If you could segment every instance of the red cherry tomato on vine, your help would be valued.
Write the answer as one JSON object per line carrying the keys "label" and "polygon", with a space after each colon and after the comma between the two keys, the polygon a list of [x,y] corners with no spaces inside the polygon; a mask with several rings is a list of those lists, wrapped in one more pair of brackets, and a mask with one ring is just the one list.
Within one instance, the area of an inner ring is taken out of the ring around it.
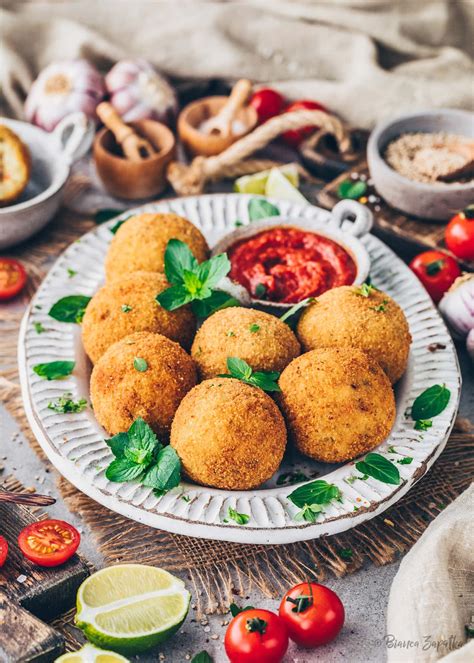
{"label": "red cherry tomato on vine", "polygon": [[0,300],[5,301],[10,299],[17,295],[22,290],[26,283],[27,275],[23,266],[19,261],[8,258],[0,258]]}
{"label": "red cherry tomato on vine", "polygon": [[286,652],[288,645],[288,636],[286,626],[278,616],[270,611],[262,609],[249,609],[241,612],[231,620],[226,633],[224,642],[227,655],[232,663],[280,663]]}
{"label": "red cherry tomato on vine", "polygon": [[453,254],[462,259],[467,260],[474,260],[474,203],[466,208],[463,212],[460,212],[453,217],[448,224],[445,231],[445,240],[447,246]]}
{"label": "red cherry tomato on vine", "polygon": [[0,566],[1,568],[4,564],[6,560],[8,552],[8,544],[6,540],[3,536],[0,536]]}
{"label": "red cherry tomato on vine", "polygon": [[311,648],[328,643],[337,637],[344,623],[345,613],[343,605],[337,594],[330,589],[317,583],[308,582],[296,585],[286,593],[282,600],[279,610],[280,617],[286,624],[290,638],[302,647]]}
{"label": "red cherry tomato on vine", "polygon": [[269,119],[281,113],[285,104],[285,100],[283,96],[275,90],[268,88],[262,88],[254,93],[251,98],[249,104],[254,107],[257,113],[259,124],[266,122]]}
{"label": "red cherry tomato on vine", "polygon": [[[282,135],[283,140],[289,145],[296,148],[302,141],[316,131],[318,127],[314,126],[308,126],[297,130],[291,130],[284,133]],[[326,108],[320,103],[309,100],[299,100],[289,105],[284,112],[291,112],[301,110],[320,110],[328,112]]]}
{"label": "red cherry tomato on vine", "polygon": [[67,561],[76,551],[80,542],[80,534],[73,526],[66,522],[61,520],[43,520],[31,524],[24,528],[20,533],[18,539],[19,546],[24,556],[31,561],[40,566],[51,567],[60,565]]}
{"label": "red cherry tomato on vine", "polygon": [[434,250],[430,250],[422,253],[415,257],[409,264],[410,267],[422,283],[435,303],[440,301],[443,295],[450,287],[457,277],[461,275],[461,271],[455,259],[443,252]]}

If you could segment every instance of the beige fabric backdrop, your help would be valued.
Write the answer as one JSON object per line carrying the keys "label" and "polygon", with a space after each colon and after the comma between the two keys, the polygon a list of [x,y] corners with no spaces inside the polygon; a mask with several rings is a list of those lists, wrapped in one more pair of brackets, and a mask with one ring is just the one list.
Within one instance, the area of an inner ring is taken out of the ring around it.
{"label": "beige fabric backdrop", "polygon": [[116,59],[125,55],[147,57],[167,74],[180,78],[202,78],[217,77],[231,80],[243,76],[262,82],[270,82],[292,97],[316,98],[356,125],[369,127],[384,116],[427,107],[473,108],[473,66],[474,0],[276,0],[237,2],[166,1],[138,0],[31,1],[3,0],[4,10],[0,17],[2,36],[0,51],[2,88],[8,104],[6,111],[21,116],[22,98],[30,83],[31,77],[52,60],[81,56],[90,58],[105,68]]}

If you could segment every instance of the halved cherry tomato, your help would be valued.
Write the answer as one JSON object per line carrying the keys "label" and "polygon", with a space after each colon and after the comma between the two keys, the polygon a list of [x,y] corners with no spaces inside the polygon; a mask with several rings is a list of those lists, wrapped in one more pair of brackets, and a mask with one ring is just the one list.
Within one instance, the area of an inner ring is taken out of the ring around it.
{"label": "halved cherry tomato", "polygon": [[1,568],[4,564],[6,560],[8,552],[8,543],[4,537],[0,535],[0,566]]}
{"label": "halved cherry tomato", "polygon": [[270,118],[280,114],[283,109],[285,103],[285,99],[281,94],[274,90],[269,88],[262,88],[254,93],[250,99],[249,104],[254,107],[257,113],[259,124],[266,122]]}
{"label": "halved cherry tomato", "polygon": [[32,524],[24,528],[20,533],[18,539],[19,546],[24,556],[31,561],[40,566],[51,567],[60,565],[67,561],[76,551],[80,542],[80,534],[73,526],[66,522],[61,520],[43,520]]}
{"label": "halved cherry tomato", "polygon": [[434,250],[430,250],[422,253],[415,257],[409,264],[410,267],[422,283],[435,303],[439,302],[444,294],[450,287],[457,277],[461,275],[461,271],[455,259],[443,252]]}
{"label": "halved cherry tomato", "polygon": [[460,212],[453,217],[448,224],[445,231],[445,237],[446,245],[454,255],[464,260],[474,260],[474,204],[467,207],[463,212]]}
{"label": "halved cherry tomato", "polygon": [[231,621],[226,632],[224,643],[227,655],[232,663],[280,663],[288,647],[288,636],[286,626],[278,616],[270,611],[262,609],[249,609],[241,612]]}
{"label": "halved cherry tomato", "polygon": [[5,301],[10,299],[17,295],[22,290],[26,283],[27,275],[23,266],[19,261],[8,258],[0,258],[0,300]]}
{"label": "halved cherry tomato", "polygon": [[345,617],[345,613],[343,605],[337,594],[325,586],[312,582],[307,582],[296,585],[285,594],[279,607],[279,616],[286,624],[290,638],[303,647],[310,648],[325,644],[336,638],[343,626]]}
{"label": "halved cherry tomato", "polygon": [[[316,131],[318,127],[314,126],[308,126],[297,130],[291,130],[284,133],[282,135],[283,140],[289,145],[296,148],[302,141]],[[309,100],[299,100],[289,105],[284,112],[290,112],[307,109],[308,110],[320,110],[328,112],[326,108],[322,104]]]}

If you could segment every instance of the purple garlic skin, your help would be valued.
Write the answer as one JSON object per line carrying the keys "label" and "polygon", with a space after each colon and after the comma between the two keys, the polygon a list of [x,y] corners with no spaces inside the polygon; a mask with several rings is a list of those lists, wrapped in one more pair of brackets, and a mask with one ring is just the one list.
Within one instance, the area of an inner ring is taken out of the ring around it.
{"label": "purple garlic skin", "polygon": [[32,85],[25,103],[25,113],[27,120],[47,131],[52,131],[59,122],[66,116],[74,112],[81,111],[93,120],[97,120],[95,110],[97,105],[104,97],[105,89],[102,77],[96,68],[84,59],[77,59],[51,63],[39,75]]}
{"label": "purple garlic skin", "polygon": [[143,119],[154,119],[173,127],[178,108],[177,99],[175,92],[167,80],[158,73],[150,63],[142,59],[123,60],[116,63],[106,76],[105,81],[107,90],[110,95],[110,101],[125,122],[131,122]]}

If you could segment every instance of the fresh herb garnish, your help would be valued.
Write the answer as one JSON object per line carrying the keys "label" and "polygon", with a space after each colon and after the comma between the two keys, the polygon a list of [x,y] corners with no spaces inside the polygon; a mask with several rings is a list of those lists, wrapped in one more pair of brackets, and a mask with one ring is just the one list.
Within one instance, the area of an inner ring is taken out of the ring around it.
{"label": "fresh herb garnish", "polygon": [[254,293],[255,297],[259,298],[260,299],[264,299],[266,295],[267,291],[267,289],[265,285],[261,283],[258,283],[255,288]]}
{"label": "fresh herb garnish", "polygon": [[42,324],[41,322],[35,322],[33,323],[36,333],[40,334],[46,331],[46,330]]}
{"label": "fresh herb garnish", "polygon": [[236,510],[229,506],[227,515],[227,519],[230,519],[234,521],[238,524],[240,525],[244,525],[248,523],[250,519],[250,516],[246,514],[237,512]]}
{"label": "fresh herb garnish", "polygon": [[75,361],[54,361],[33,366],[33,371],[39,376],[48,380],[48,381],[62,378],[71,374],[75,366]]}
{"label": "fresh herb garnish", "polygon": [[304,481],[310,478],[300,471],[296,471],[294,472],[290,472],[284,473],[279,476],[277,480],[276,485],[280,486],[281,485],[290,485]]}
{"label": "fresh herb garnish", "polygon": [[233,617],[234,617],[241,613],[245,611],[254,609],[254,607],[250,605],[240,608],[235,602],[231,603],[229,609],[232,616]]}
{"label": "fresh herb garnish", "polygon": [[310,297],[305,299],[294,305],[283,314],[280,318],[281,321],[286,322],[290,318],[296,314],[299,310],[316,301],[316,298]]}
{"label": "fresh herb garnish", "polygon": [[385,312],[388,304],[389,303],[388,300],[384,299],[381,304],[374,306],[369,307],[370,309],[375,311],[378,312]]}
{"label": "fresh herb garnish", "polygon": [[397,452],[394,446],[390,446],[387,448],[387,452],[390,453],[397,453]]}
{"label": "fresh herb garnish", "polygon": [[213,663],[213,660],[211,656],[204,650],[197,654],[193,657],[190,663]]}
{"label": "fresh herb garnish", "polygon": [[433,385],[421,393],[415,400],[412,406],[411,413],[412,420],[428,420],[442,412],[446,407],[450,399],[450,390],[444,385]]}
{"label": "fresh herb garnish", "polygon": [[377,453],[368,453],[362,461],[356,462],[355,466],[357,470],[363,474],[385,483],[397,485],[400,483],[400,475],[398,469],[394,463],[385,457]]}
{"label": "fresh herb garnish", "polygon": [[355,181],[348,179],[340,183],[337,190],[337,194],[340,199],[358,199],[366,193],[367,189],[367,184],[361,180]]}
{"label": "fresh herb garnish", "polygon": [[245,224],[241,221],[237,219],[234,224],[236,228],[237,227],[240,227],[244,225]]}
{"label": "fresh herb garnish", "polygon": [[238,304],[237,300],[226,293],[215,289],[219,282],[229,273],[231,266],[230,262],[226,254],[219,254],[209,260],[199,264],[187,245],[179,240],[171,239],[167,245],[164,258],[166,277],[171,286],[156,296],[156,301],[167,310],[172,311],[186,304],[190,304],[195,315],[199,317],[207,317],[211,313],[226,307]]}
{"label": "fresh herb garnish", "polygon": [[228,357],[227,362],[228,374],[222,374],[218,377],[234,378],[252,386],[258,387],[264,391],[275,392],[281,391],[277,381],[281,374],[277,372],[270,372],[258,371],[254,372],[247,362],[237,357]]}
{"label": "fresh herb garnish", "polygon": [[70,278],[74,277],[77,273],[77,271],[76,271],[71,268],[67,268],[67,272],[69,277]]}
{"label": "fresh herb garnish", "polygon": [[142,358],[138,357],[135,357],[133,361],[133,365],[135,369],[136,370],[140,372],[145,372],[148,368],[148,364],[146,360]]}
{"label": "fresh herb garnish", "polygon": [[103,209],[99,209],[94,215],[94,220],[96,224],[101,224],[121,214],[123,210],[111,208],[105,208]]}
{"label": "fresh herb garnish", "polygon": [[420,420],[416,420],[414,426],[415,430],[425,431],[432,427],[433,423],[431,420],[427,419],[418,419]]}
{"label": "fresh herb garnish", "polygon": [[404,457],[396,461],[399,464],[404,465],[411,464],[413,460],[413,458],[411,457]]}
{"label": "fresh herb garnish", "polygon": [[280,212],[278,208],[274,205],[266,200],[262,198],[254,198],[249,201],[248,206],[248,210],[249,220],[252,221],[263,219],[274,216],[279,216]]}
{"label": "fresh herb garnish", "polygon": [[106,477],[112,482],[123,482],[136,480],[144,485],[152,488],[160,494],[164,493],[178,485],[180,481],[181,464],[178,456],[171,446],[163,446],[158,440],[150,426],[143,419],[137,418],[130,427],[127,433],[120,433],[106,441],[115,457],[106,470]]}
{"label": "fresh herb garnish", "polygon": [[353,556],[353,552],[352,549],[348,548],[343,548],[345,549],[339,549],[338,552],[339,556],[343,559],[347,561],[351,561]]}
{"label": "fresh herb garnish", "polygon": [[91,297],[80,295],[71,295],[60,299],[50,308],[49,315],[53,318],[61,322],[74,323],[81,323],[87,306],[91,299]]}
{"label": "fresh herb garnish", "polygon": [[48,403],[48,408],[58,413],[79,413],[83,411],[87,406],[87,399],[82,398],[77,401],[72,400],[72,394],[68,392],[62,396],[56,399],[56,401]]}
{"label": "fresh herb garnish", "polygon": [[249,330],[251,333],[255,333],[259,331],[260,329],[260,325],[254,323],[250,325]]}
{"label": "fresh herb garnish", "polygon": [[295,520],[299,521],[302,520],[313,523],[317,520],[318,516],[323,510],[322,506],[318,504],[305,504],[299,512],[295,516]]}
{"label": "fresh herb garnish", "polygon": [[226,333],[227,338],[228,337],[234,337],[236,336],[235,332],[234,332],[231,330]]}
{"label": "fresh herb garnish", "polygon": [[121,307],[121,311],[125,313],[127,313],[134,309],[130,306],[126,304],[123,304]]}
{"label": "fresh herb garnish", "polygon": [[184,494],[180,495],[181,499],[187,503],[188,503],[192,500],[191,499],[188,495]]}
{"label": "fresh herb garnish", "polygon": [[328,483],[324,480],[316,480],[297,488],[293,492],[288,495],[288,499],[302,510],[295,515],[295,520],[305,520],[309,522],[315,522],[319,514],[323,511],[322,506],[329,504],[333,499],[341,500],[342,496],[342,492],[336,485]]}
{"label": "fresh herb garnish", "polygon": [[366,282],[363,282],[357,289],[356,294],[357,294],[366,298],[369,298],[374,291],[376,291],[376,288],[372,285]]}

